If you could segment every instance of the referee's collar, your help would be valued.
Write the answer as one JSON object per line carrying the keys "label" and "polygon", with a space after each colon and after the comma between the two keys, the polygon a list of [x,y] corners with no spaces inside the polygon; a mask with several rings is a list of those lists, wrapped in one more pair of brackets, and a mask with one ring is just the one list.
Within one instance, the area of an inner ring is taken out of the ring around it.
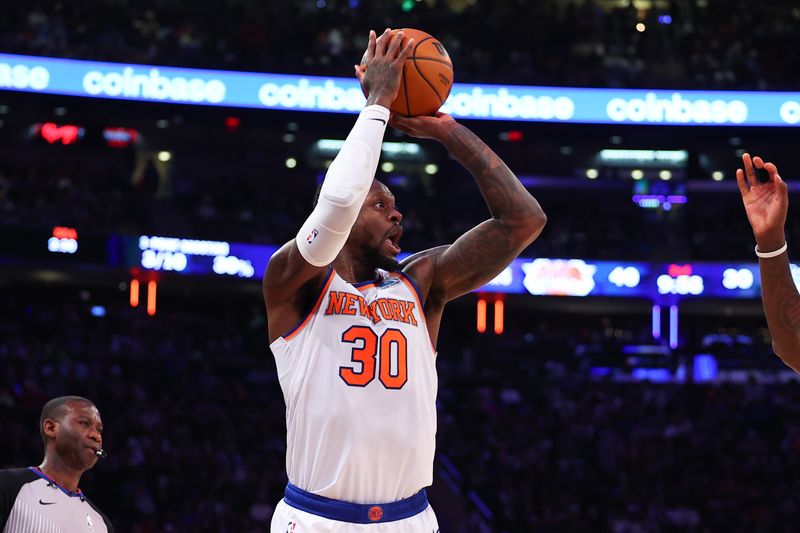
{"label": "referee's collar", "polygon": [[49,485],[52,485],[58,488],[68,496],[71,497],[78,497],[83,501],[86,499],[84,494],[79,487],[74,493],[68,489],[64,487],[54,480],[42,472],[38,467],[31,466],[27,468],[35,474],[43,479],[47,480]]}

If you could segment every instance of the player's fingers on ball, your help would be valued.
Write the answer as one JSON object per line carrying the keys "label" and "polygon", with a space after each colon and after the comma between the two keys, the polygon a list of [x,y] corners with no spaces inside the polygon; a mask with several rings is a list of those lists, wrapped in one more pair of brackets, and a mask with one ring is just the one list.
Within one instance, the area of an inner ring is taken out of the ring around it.
{"label": "player's fingers on ball", "polygon": [[392,59],[396,58],[400,49],[405,33],[401,30],[394,34],[393,34],[387,48],[387,55]]}
{"label": "player's fingers on ball", "polygon": [[410,38],[407,43],[400,52],[397,57],[397,62],[400,63],[404,62],[412,53],[415,42],[413,38]]}
{"label": "player's fingers on ball", "polygon": [[371,60],[375,55],[376,43],[376,34],[374,30],[370,30],[368,40],[367,48],[362,58],[362,62],[367,62]]}
{"label": "player's fingers on ball", "polygon": [[376,54],[381,56],[386,54],[387,48],[392,36],[390,28],[386,28],[381,36],[377,39],[376,44]]}
{"label": "player's fingers on ball", "polygon": [[736,177],[737,183],[739,187],[740,192],[744,197],[749,191],[746,179],[745,180],[745,175],[742,169],[736,169]]}

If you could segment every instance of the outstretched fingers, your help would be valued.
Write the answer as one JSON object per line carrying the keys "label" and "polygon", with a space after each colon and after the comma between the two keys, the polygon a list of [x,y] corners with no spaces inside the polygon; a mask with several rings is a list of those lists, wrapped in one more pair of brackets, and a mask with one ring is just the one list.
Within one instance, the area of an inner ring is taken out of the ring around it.
{"label": "outstretched fingers", "polygon": [[750,187],[754,187],[758,184],[755,172],[753,165],[753,161],[749,153],[744,153],[742,157],[744,165],[744,171],[748,181]]}
{"label": "outstretched fingers", "polygon": [[778,169],[777,169],[776,165],[770,162],[763,163],[762,168],[767,171],[770,182],[778,182],[782,181],[778,173]]}
{"label": "outstretched fingers", "polygon": [[749,193],[749,189],[743,169],[736,169],[736,178],[739,189],[743,198]]}
{"label": "outstretched fingers", "polygon": [[365,62],[369,63],[375,55],[376,52],[377,40],[376,32],[374,30],[370,30],[368,40],[368,45],[367,50],[365,54]]}

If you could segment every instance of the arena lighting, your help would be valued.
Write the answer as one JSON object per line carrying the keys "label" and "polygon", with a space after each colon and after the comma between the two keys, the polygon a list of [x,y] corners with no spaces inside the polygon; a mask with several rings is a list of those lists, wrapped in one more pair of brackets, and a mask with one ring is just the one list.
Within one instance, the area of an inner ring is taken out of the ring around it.
{"label": "arena lighting", "polygon": [[599,160],[605,164],[615,166],[621,166],[618,164],[631,164],[636,163],[669,166],[679,166],[685,164],[688,160],[688,152],[685,150],[646,150],[624,149],[604,149],[599,152]]}
{"label": "arena lighting", "polygon": [[670,305],[670,326],[669,345],[671,349],[676,349],[678,345],[678,309],[677,305]]}
{"label": "arena lighting", "polygon": [[172,156],[171,152],[167,151],[159,151],[157,155],[159,161],[163,162],[167,162],[171,160]]}
{"label": "arena lighting", "polygon": [[652,306],[652,334],[653,338],[657,340],[661,338],[661,306],[656,304]]}
{"label": "arena lighting", "polygon": [[297,165],[297,161],[294,157],[290,157],[285,160],[285,166],[290,169],[294,169]]}
{"label": "arena lighting", "polygon": [[388,161],[381,164],[381,170],[388,173],[394,171],[395,167],[395,166],[392,162],[388,162]]}
{"label": "arena lighting", "polygon": [[638,22],[635,27],[637,31],[638,32],[642,33],[646,30],[646,26],[644,23]]}
{"label": "arena lighting", "polygon": [[[420,146],[416,143],[402,142],[387,142],[382,143],[382,152],[388,155],[416,155],[420,154],[421,150]],[[320,153],[334,155],[338,153],[344,143],[344,140],[334,139],[320,139],[315,143],[315,147]]]}
{"label": "arena lighting", "polygon": [[501,141],[512,142],[521,142],[524,138],[524,133],[520,130],[510,130],[512,131],[502,132],[497,136]]}
{"label": "arena lighting", "polygon": [[717,360],[712,354],[697,354],[693,360],[693,382],[702,382],[713,381],[718,376],[718,365]]}
{"label": "arena lighting", "polygon": [[132,308],[138,307],[139,303],[140,289],[140,283],[138,279],[132,279],[130,283],[130,304]]}
{"label": "arena lighting", "polygon": [[635,180],[640,180],[644,177],[644,173],[641,169],[635,169],[631,171],[631,178]]}
{"label": "arena lighting", "polygon": [[235,116],[229,116],[224,119],[224,124],[227,130],[232,133],[238,131],[241,124],[240,118]]}
{"label": "arena lighting", "polygon": [[479,333],[485,333],[487,325],[487,303],[484,298],[480,298],[477,303],[477,317],[476,328]]}
{"label": "arena lighting", "polygon": [[714,171],[711,176],[714,181],[722,181],[724,178],[724,173],[721,171]]}
{"label": "arena lighting", "polygon": [[129,146],[138,142],[139,135],[137,130],[129,128],[119,127],[105,127],[102,134],[104,139],[109,147],[117,148],[121,148]]}
{"label": "arena lighting", "polygon": [[504,329],[504,301],[501,299],[499,299],[494,302],[494,330],[495,334],[499,335],[503,333]]}
{"label": "arena lighting", "polygon": [[77,252],[78,248],[78,235],[76,229],[68,227],[63,227],[57,226],[53,228],[52,236],[48,240],[48,251],[55,253],[62,253],[73,254]]}
{"label": "arena lighting", "polygon": [[58,142],[64,145],[76,144],[84,135],[85,129],[79,126],[73,125],[58,125],[52,122],[46,122],[48,123],[38,124],[35,127],[37,133],[50,144],[54,144]]}
{"label": "arena lighting", "polygon": [[148,281],[147,300],[147,314],[150,316],[154,316],[156,313],[157,291],[157,285],[156,281]]}
{"label": "arena lighting", "polygon": [[590,169],[587,169],[585,174],[588,179],[596,179],[599,175],[599,173],[597,169],[593,168],[588,168]]}
{"label": "arena lighting", "polygon": [[429,175],[433,175],[437,173],[438,171],[438,166],[434,164],[427,164],[424,168],[425,173]]}
{"label": "arena lighting", "polygon": [[668,170],[661,170],[659,173],[659,178],[666,181],[671,179],[672,177],[672,173]]}
{"label": "arena lighting", "polygon": [[77,240],[78,236],[76,228],[56,226],[53,230],[52,236],[61,239],[70,239]]}

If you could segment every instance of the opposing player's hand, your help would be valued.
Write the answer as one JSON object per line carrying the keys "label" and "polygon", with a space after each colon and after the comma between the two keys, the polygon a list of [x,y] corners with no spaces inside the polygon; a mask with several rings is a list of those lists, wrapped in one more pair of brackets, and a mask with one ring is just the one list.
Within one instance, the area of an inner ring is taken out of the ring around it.
{"label": "opposing player's hand", "polygon": [[394,100],[399,90],[403,65],[406,59],[411,53],[414,43],[414,39],[409,39],[405,46],[401,48],[404,34],[400,31],[393,35],[388,27],[379,38],[374,31],[370,31],[368,46],[360,65],[355,65],[355,74],[368,98],[367,104],[378,104],[388,108]]}
{"label": "opposing player's hand", "polygon": [[404,117],[393,114],[390,119],[389,124],[395,128],[413,137],[420,138],[436,139],[442,141],[456,124],[456,121],[448,114],[437,112],[435,116]]}
{"label": "opposing player's hand", "polygon": [[[744,170],[737,169],[736,176],[747,216],[755,235],[759,250],[766,252],[776,250],[783,246],[785,241],[784,228],[787,216],[788,204],[788,187],[778,173],[777,167],[772,163],[763,161],[759,156],[752,158],[747,152],[743,156]],[[759,183],[755,169],[762,169],[766,171],[768,179],[765,183]]]}

